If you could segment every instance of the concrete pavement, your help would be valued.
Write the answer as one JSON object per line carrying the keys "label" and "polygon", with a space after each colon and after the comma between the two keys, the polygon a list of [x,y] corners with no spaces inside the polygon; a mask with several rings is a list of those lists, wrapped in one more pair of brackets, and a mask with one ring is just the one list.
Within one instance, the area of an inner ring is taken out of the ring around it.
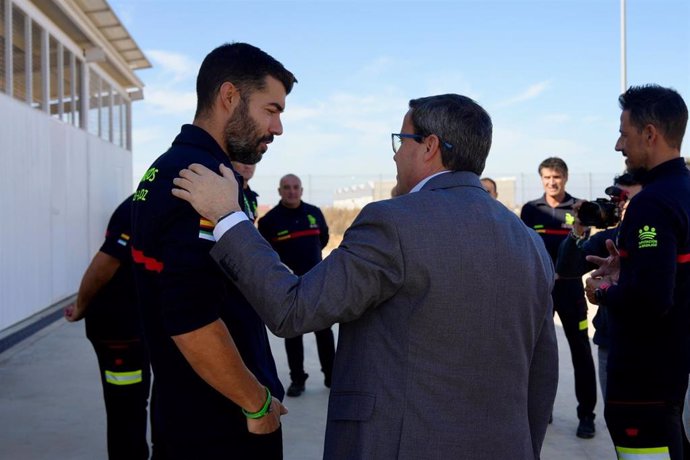
{"label": "concrete pavement", "polygon": [[[71,324],[58,320],[0,354],[0,458],[12,460],[46,460],[51,459],[88,460],[106,459],[105,440],[105,418],[96,358],[90,345],[84,336],[83,323]],[[598,460],[615,459],[615,454],[603,421],[603,411],[600,394],[597,407],[596,438],[589,440],[578,439],[575,435],[577,425],[572,368],[568,346],[561,328],[557,327],[560,355],[560,383],[552,420],[541,455],[543,460]],[[305,352],[305,370],[311,375],[306,384],[306,392],[299,398],[286,398],[285,403],[290,412],[283,420],[285,460],[321,460],[328,392],[323,383],[313,333],[304,336]],[[289,384],[289,373],[282,339],[271,336],[273,350],[281,379],[285,385]]]}

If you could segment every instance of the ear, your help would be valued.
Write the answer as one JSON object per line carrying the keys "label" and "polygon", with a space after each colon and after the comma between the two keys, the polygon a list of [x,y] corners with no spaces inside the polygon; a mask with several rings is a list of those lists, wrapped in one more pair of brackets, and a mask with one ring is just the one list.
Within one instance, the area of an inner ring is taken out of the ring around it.
{"label": "ear", "polygon": [[652,124],[647,124],[643,129],[643,135],[645,140],[648,145],[650,145],[656,141],[659,134],[659,132],[656,127]]}
{"label": "ear", "polygon": [[239,104],[240,99],[240,95],[239,90],[233,83],[226,81],[221,86],[219,90],[218,97],[219,102],[221,106],[225,110],[229,113],[232,113],[237,105]]}
{"label": "ear", "polygon": [[431,161],[437,158],[442,164],[441,157],[441,147],[440,140],[438,136],[434,134],[425,137],[424,143],[426,148],[423,157],[426,162]]}

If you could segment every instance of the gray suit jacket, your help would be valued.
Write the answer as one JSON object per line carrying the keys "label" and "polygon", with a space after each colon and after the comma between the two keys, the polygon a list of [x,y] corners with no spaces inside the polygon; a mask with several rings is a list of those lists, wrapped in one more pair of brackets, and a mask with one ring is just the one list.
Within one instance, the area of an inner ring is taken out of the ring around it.
{"label": "gray suit jacket", "polygon": [[226,233],[212,250],[212,256],[240,288],[274,334],[287,337],[341,323],[329,404],[324,459],[538,459],[556,392],[558,363],[551,297],[554,275],[552,263],[540,237],[524,225],[519,218],[485,192],[475,174],[454,171],[433,178],[418,192],[366,205],[347,232],[339,248],[301,278],[292,275],[248,221],[237,225]]}

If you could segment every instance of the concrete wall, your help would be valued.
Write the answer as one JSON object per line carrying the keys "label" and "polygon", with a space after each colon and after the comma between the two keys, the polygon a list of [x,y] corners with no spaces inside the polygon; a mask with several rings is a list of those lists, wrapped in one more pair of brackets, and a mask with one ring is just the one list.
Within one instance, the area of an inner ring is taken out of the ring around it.
{"label": "concrete wall", "polygon": [[75,293],[84,270],[101,244],[107,222],[113,210],[132,190],[131,153],[54,118],[4,94],[0,96],[0,331]]}

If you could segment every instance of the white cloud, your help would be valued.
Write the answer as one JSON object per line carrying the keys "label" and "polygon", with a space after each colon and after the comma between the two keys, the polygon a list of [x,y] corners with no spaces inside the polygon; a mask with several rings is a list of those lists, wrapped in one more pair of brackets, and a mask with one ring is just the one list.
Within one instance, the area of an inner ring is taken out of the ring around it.
{"label": "white cloud", "polygon": [[533,99],[540,95],[551,86],[550,81],[543,81],[538,83],[534,84],[529,87],[524,91],[508,99],[499,104],[501,106],[506,106],[511,105]]}
{"label": "white cloud", "polygon": [[179,82],[191,78],[195,78],[199,65],[197,62],[185,55],[168,51],[160,50],[147,50],[145,53],[153,63],[154,68],[160,70],[164,76],[166,81]]}
{"label": "white cloud", "polygon": [[148,108],[155,113],[164,114],[187,114],[191,118],[196,108],[197,97],[195,91],[179,91],[172,89],[167,89],[158,85],[152,84],[146,90],[145,98]]}
{"label": "white cloud", "polygon": [[314,107],[288,105],[285,113],[282,117],[285,123],[290,122],[295,122],[309,120],[314,120],[319,118],[323,112],[322,106],[312,106]]}

